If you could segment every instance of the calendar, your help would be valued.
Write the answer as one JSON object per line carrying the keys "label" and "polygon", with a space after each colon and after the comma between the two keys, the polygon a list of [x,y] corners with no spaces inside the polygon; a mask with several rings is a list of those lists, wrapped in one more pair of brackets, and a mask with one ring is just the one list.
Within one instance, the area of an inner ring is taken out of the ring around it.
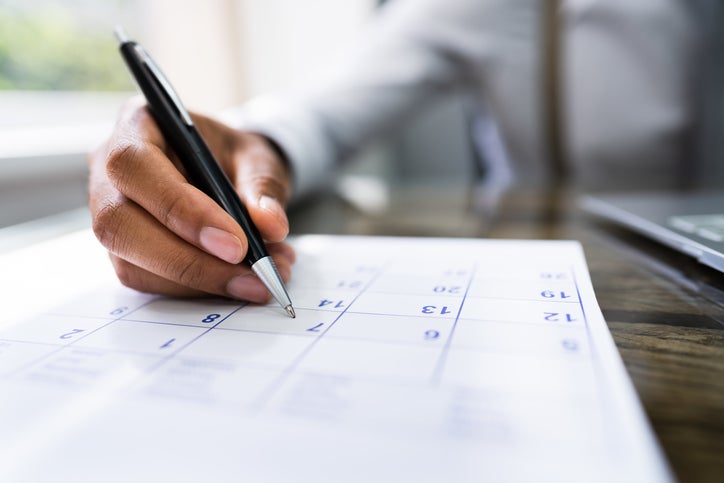
{"label": "calendar", "polygon": [[277,304],[256,305],[223,299],[174,299],[139,293],[118,284],[106,255],[89,231],[82,231],[1,256],[3,305],[0,332],[0,481],[7,482],[250,481],[270,482],[455,481],[671,481],[671,476],[598,308],[581,247],[578,242],[322,236],[300,236],[291,240],[299,256],[288,289],[298,316],[291,320]]}

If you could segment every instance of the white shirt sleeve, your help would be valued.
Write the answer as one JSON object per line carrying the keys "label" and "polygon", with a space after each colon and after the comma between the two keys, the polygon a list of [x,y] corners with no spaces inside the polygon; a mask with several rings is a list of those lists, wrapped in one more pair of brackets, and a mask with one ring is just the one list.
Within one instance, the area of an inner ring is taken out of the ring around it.
{"label": "white shirt sleeve", "polygon": [[324,183],[335,163],[346,158],[367,140],[391,130],[405,117],[449,90],[480,83],[479,76],[493,49],[491,40],[495,33],[492,25],[486,25],[486,10],[498,8],[511,0],[397,0],[388,7],[382,9],[346,60],[327,76],[306,90],[281,96],[268,96],[255,99],[240,109],[233,123],[236,127],[264,134],[274,140],[289,158],[294,173],[295,195],[303,195]]}

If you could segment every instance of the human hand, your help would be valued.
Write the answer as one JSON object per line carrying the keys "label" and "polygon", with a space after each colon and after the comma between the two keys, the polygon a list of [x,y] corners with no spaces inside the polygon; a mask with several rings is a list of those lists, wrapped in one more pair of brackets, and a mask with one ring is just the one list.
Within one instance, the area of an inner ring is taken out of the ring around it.
{"label": "human hand", "polygon": [[[243,260],[248,246],[245,235],[235,220],[210,198],[187,181],[182,167],[163,137],[141,98],[134,98],[125,105],[110,138],[89,156],[89,203],[95,235],[108,251],[117,276],[124,285],[141,291],[173,296],[219,295],[260,303],[268,300],[271,294]],[[241,132],[204,116],[194,115],[194,122],[239,194],[265,241],[283,280],[288,281],[295,256],[293,249],[283,241],[290,230],[284,208],[290,194],[290,175],[285,163],[263,136]]]}

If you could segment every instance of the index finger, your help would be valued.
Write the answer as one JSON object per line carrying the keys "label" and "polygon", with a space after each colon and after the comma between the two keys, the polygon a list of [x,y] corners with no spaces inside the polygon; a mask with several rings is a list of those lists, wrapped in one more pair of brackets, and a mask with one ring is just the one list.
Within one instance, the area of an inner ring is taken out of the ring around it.
{"label": "index finger", "polygon": [[97,160],[112,186],[119,192],[139,205],[171,231],[186,241],[229,263],[240,263],[246,254],[246,238],[238,223],[210,198],[188,182],[164,151],[166,143],[154,120],[145,108],[137,108],[124,115],[111,141],[111,153],[106,157]]}

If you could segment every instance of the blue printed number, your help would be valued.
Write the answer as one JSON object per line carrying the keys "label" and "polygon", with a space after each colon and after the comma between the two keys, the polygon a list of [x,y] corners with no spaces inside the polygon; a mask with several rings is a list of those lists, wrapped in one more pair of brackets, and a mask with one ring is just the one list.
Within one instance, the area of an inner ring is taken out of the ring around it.
{"label": "blue printed number", "polygon": [[128,307],[124,306],[123,307],[119,307],[113,310],[109,313],[110,315],[115,316],[123,314],[124,312],[128,310]]}
{"label": "blue printed number", "polygon": [[338,289],[339,288],[358,289],[362,287],[362,281],[358,280],[350,281],[341,280],[337,285]]}
{"label": "blue printed number", "polygon": [[345,306],[343,300],[338,301],[334,301],[326,299],[324,299],[319,303],[318,307],[322,307],[333,306],[333,308],[338,308],[336,309],[342,308]]}
{"label": "blue printed number", "polygon": [[567,274],[564,272],[542,272],[539,276],[543,279],[550,279],[563,280],[567,279]]}
{"label": "blue printed number", "polygon": [[213,313],[208,315],[200,322],[207,323],[211,323],[213,322],[221,316],[221,315],[217,313]]}
{"label": "blue printed number", "polygon": [[540,293],[540,295],[544,298],[555,298],[566,299],[571,297],[572,296],[563,291],[558,292],[549,290],[545,290]]}
{"label": "blue printed number", "polygon": [[565,350],[569,351],[574,352],[578,350],[579,346],[578,342],[574,339],[566,339],[562,340],[562,345]]}
{"label": "blue printed number", "polygon": [[456,294],[460,293],[461,287],[462,286],[436,286],[433,288],[433,292],[438,293],[445,293]]}
{"label": "blue printed number", "polygon": [[557,322],[562,320],[566,322],[573,322],[577,320],[572,314],[568,313],[563,314],[561,313],[548,312],[544,312],[544,318],[546,321]]}
{"label": "blue printed number", "polygon": [[427,330],[424,334],[425,341],[426,340],[434,340],[438,339],[440,335],[439,331],[430,329],[432,330]]}
{"label": "blue printed number", "polygon": [[427,306],[423,306],[421,312],[424,314],[435,314],[446,315],[452,313],[448,306],[439,307],[432,305]]}
{"label": "blue printed number", "polygon": [[65,340],[69,339],[78,334],[84,332],[84,329],[73,329],[69,332],[61,335],[59,338]]}

